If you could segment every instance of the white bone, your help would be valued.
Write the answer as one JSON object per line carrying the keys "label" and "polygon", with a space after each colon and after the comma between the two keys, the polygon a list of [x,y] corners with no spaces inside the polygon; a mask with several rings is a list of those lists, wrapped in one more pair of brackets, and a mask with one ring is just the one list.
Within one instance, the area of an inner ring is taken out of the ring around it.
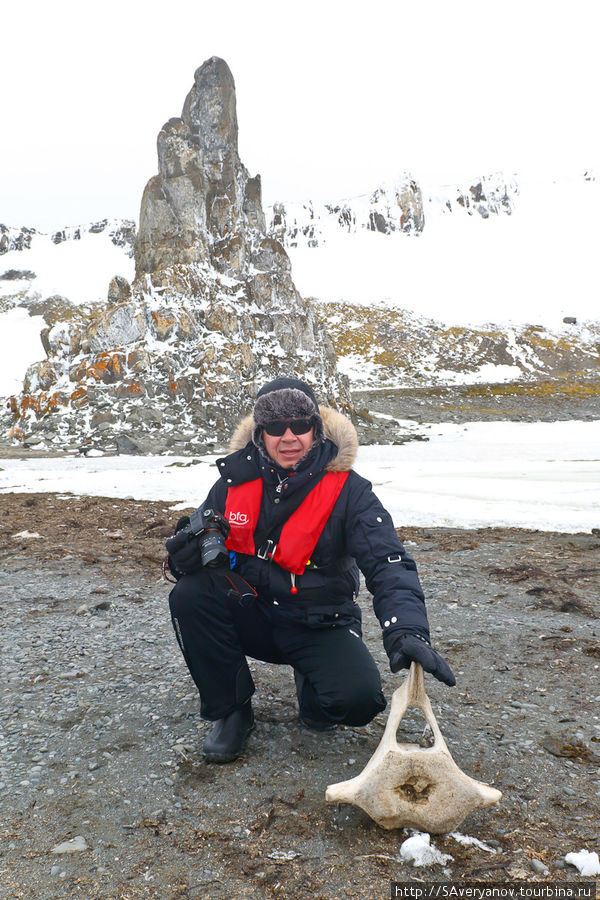
{"label": "white bone", "polygon": [[[393,693],[388,721],[380,744],[362,772],[352,779],[328,786],[325,801],[333,803],[346,802],[362,808],[373,820],[386,829],[411,827],[434,834],[453,832],[469,813],[478,808],[493,805],[501,799],[501,792],[471,778],[461,771],[452,758],[439,728],[424,687],[423,671],[420,665],[413,663],[405,682]],[[420,707],[433,733],[435,742],[427,749],[414,744],[400,744],[397,740],[397,730],[408,707]]]}

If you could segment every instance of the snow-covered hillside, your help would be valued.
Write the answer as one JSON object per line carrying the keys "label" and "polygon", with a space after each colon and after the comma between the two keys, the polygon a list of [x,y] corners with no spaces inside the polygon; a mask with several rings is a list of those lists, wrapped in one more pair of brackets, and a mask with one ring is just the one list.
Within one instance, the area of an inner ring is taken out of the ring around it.
{"label": "snow-covered hillside", "polygon": [[[597,211],[600,206],[600,184],[592,175],[582,175],[548,181],[520,180],[518,176],[474,179],[471,185],[422,186],[424,228],[406,233],[396,226],[399,212],[393,188],[379,189],[369,196],[342,200],[322,207],[296,204],[278,217],[285,220],[286,232],[282,235],[275,208],[269,211],[273,229],[285,242],[291,259],[296,284],[302,295],[328,301],[389,306],[452,325],[517,324],[539,324],[559,330],[565,317],[597,321],[600,316],[600,259],[597,250],[600,234]],[[382,196],[387,210],[388,234],[371,227],[373,211],[384,212]]]}
{"label": "snow-covered hillside", "polygon": [[133,276],[133,242],[135,235],[135,222],[113,219],[64,229],[51,235],[43,234],[31,229],[0,226],[0,304],[10,298],[19,300],[44,299],[53,295],[65,296],[74,304],[87,304],[105,300],[110,279],[118,274],[131,280]]}
{"label": "snow-covered hillside", "polygon": [[110,281],[116,274],[132,280],[134,274],[133,245],[135,222],[112,219],[65,229],[53,234],[43,234],[26,227],[17,228],[0,225],[0,396],[7,396],[22,391],[25,373],[31,364],[46,357],[40,335],[47,324],[35,306],[51,297],[64,298],[77,307],[105,302]]}
{"label": "snow-covered hillside", "polygon": [[268,209],[270,232],[288,248],[315,248],[329,243],[341,234],[350,235],[367,231],[383,234],[397,233],[419,235],[431,217],[456,213],[488,219],[492,216],[511,215],[520,186],[515,178],[508,179],[501,173],[476,178],[465,184],[437,185],[428,193],[424,194],[422,188],[409,173],[403,173],[392,183],[380,185],[367,194],[344,198],[318,205],[309,200],[305,202],[277,202]]}
{"label": "snow-covered hillside", "polygon": [[600,259],[596,249],[600,240],[597,210],[600,205],[600,184],[591,173],[545,181],[498,174],[459,185],[422,185],[418,192],[422,208],[421,228],[406,212],[412,181],[405,175],[398,184],[376,189],[371,195],[341,200],[319,207],[312,204],[275,204],[269,211],[272,231],[287,246],[297,287],[314,305],[332,334],[341,370],[350,377],[352,388],[509,381],[521,378],[564,376],[568,372],[598,371],[600,328]]}

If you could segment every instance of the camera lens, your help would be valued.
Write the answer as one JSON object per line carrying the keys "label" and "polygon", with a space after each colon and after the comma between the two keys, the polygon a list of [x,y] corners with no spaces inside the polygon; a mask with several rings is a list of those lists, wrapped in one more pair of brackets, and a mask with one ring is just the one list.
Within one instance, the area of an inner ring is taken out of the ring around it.
{"label": "camera lens", "polygon": [[212,528],[205,531],[199,538],[201,551],[202,565],[208,567],[214,567],[228,563],[228,552],[225,545],[225,540],[220,530]]}

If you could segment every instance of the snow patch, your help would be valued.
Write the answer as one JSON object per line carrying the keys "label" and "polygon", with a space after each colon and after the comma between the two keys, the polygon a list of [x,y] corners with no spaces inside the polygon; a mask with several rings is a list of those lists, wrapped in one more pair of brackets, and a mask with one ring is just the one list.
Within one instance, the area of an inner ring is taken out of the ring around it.
{"label": "snow patch", "polygon": [[[74,304],[78,305],[106,300],[109,283],[115,275],[120,275],[131,281],[134,276],[134,260],[127,255],[126,249],[112,243],[110,224],[100,234],[86,230],[87,225],[77,229],[80,233],[80,239],[67,239],[55,244],[49,234],[34,233],[29,248],[9,251],[0,257],[0,273],[11,269],[31,271],[36,275],[35,279],[17,282],[0,280],[0,296],[7,296],[18,288],[26,288],[29,296],[43,299],[55,295],[65,296]],[[121,224],[115,221],[114,226]]]}
{"label": "snow patch", "polygon": [[[397,526],[450,527],[514,527],[563,532],[588,532],[600,526],[600,420],[592,422],[520,423],[502,422],[420,426],[430,440],[409,442],[401,445],[373,445],[359,448],[356,470],[369,480]],[[93,450],[86,457],[4,459],[0,473],[0,492],[69,492],[86,495],[154,500],[197,507],[217,479],[216,455],[199,455],[192,484],[187,467],[172,467],[173,462],[189,463],[189,456],[100,456]]]}
{"label": "snow patch", "polygon": [[470,836],[464,835],[458,832],[453,832],[449,835],[459,843],[463,845],[471,845],[490,853],[495,854],[496,850],[478,839]]}
{"label": "snow patch", "polygon": [[23,388],[23,380],[30,365],[43,359],[45,354],[40,337],[40,333],[45,324],[42,316],[30,316],[27,310],[21,307],[17,307],[0,314],[0,398],[19,393]]}
{"label": "snow patch", "polygon": [[570,852],[565,855],[565,861],[578,869],[581,876],[593,876],[600,875],[600,859],[597,852],[591,852],[586,849],[582,849],[578,852]]}
{"label": "snow patch", "polygon": [[412,836],[403,842],[400,848],[400,855],[403,860],[407,862],[411,862],[414,867],[425,867],[435,865],[444,865],[448,862],[454,860],[450,854],[442,854],[431,842],[430,835],[426,833],[417,833]]}

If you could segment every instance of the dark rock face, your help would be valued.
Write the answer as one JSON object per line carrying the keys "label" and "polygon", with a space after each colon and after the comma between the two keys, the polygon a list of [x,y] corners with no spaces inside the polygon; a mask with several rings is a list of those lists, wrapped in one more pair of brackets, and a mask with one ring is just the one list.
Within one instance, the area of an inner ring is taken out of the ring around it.
{"label": "dark rock face", "polygon": [[9,269],[0,276],[0,280],[9,281],[28,280],[32,280],[36,278],[36,273],[30,270],[21,270]]}
{"label": "dark rock face", "polygon": [[446,198],[446,206],[449,211],[453,212],[453,204],[457,204],[465,210],[470,216],[476,213],[485,219],[495,215],[512,215],[514,203],[519,192],[518,185],[513,181],[509,181],[500,174],[494,174],[481,178],[467,187],[457,186],[453,193]]}
{"label": "dark rock face", "polygon": [[[235,89],[232,75],[223,59],[211,58],[198,69],[180,118],[169,119],[158,135],[158,174],[147,183],[142,199],[139,230],[135,242],[136,277],[131,285],[123,278],[112,278],[106,304],[92,309],[73,308],[56,320],[57,303],[43,310],[47,322],[42,341],[49,359],[28,369],[23,394],[11,401],[13,437],[23,440],[42,438],[50,446],[86,451],[92,448],[123,452],[125,434],[141,452],[192,451],[224,444],[238,419],[248,411],[258,386],[281,374],[296,375],[309,381],[322,401],[334,406],[349,403],[347,379],[337,373],[333,346],[326,331],[293,286],[289,257],[280,243],[266,232],[259,177],[250,177],[238,156]],[[111,240],[128,244],[132,236],[126,228],[122,233],[110,232]],[[93,226],[99,230],[108,228],[105,220]]]}
{"label": "dark rock face", "polygon": [[23,227],[19,229],[10,227],[0,224],[0,255],[13,250],[21,250],[30,248],[32,239],[36,233],[35,229]]}
{"label": "dark rock face", "polygon": [[388,233],[390,229],[386,220],[382,214],[376,211],[369,214],[369,226],[370,230],[382,233]]}

